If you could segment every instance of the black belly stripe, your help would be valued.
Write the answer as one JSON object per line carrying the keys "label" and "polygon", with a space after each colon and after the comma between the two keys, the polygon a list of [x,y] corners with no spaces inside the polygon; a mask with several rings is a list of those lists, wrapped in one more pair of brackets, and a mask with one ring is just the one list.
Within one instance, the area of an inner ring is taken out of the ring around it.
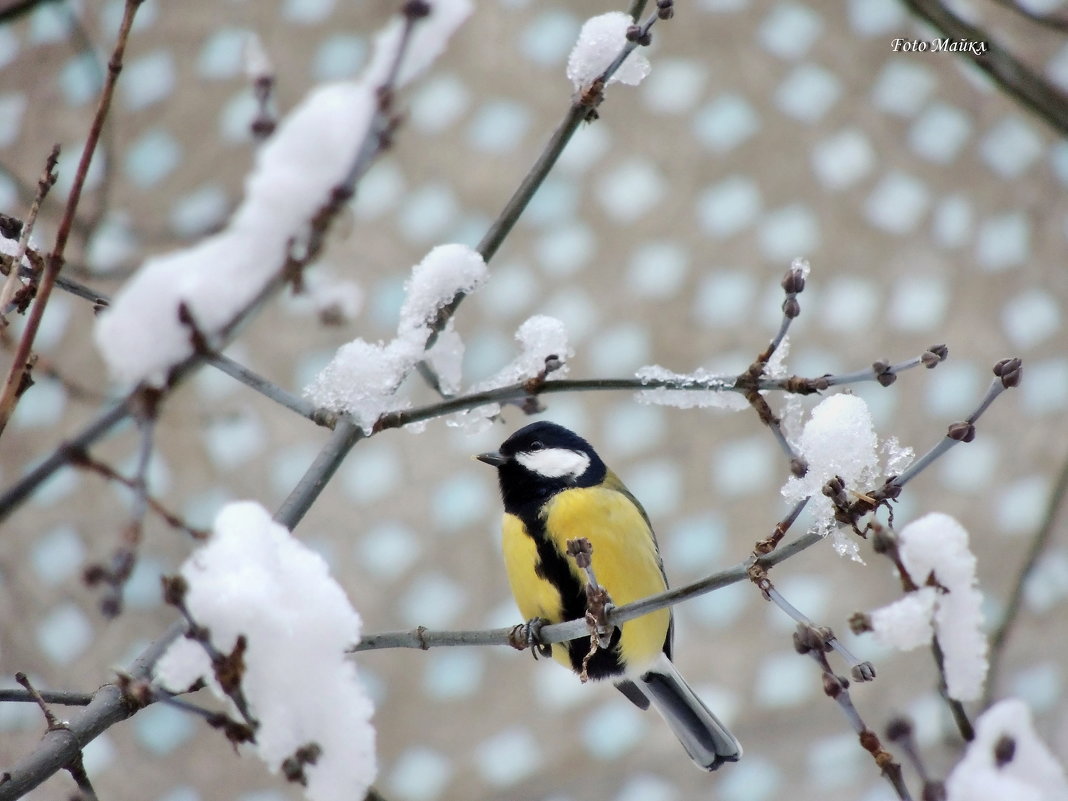
{"label": "black belly stripe", "polygon": [[[569,557],[559,552],[546,534],[543,520],[537,515],[537,506],[518,512],[526,533],[535,541],[538,560],[534,566],[535,574],[551,583],[559,591],[563,605],[560,622],[584,617],[586,612],[586,600],[585,591],[581,583],[572,572]],[[618,655],[618,646],[621,633],[616,628],[608,649],[599,649],[587,664],[587,674],[593,680],[620,675],[624,671]],[[567,644],[570,661],[574,671],[582,672],[583,662],[590,650],[591,639],[588,635],[571,641]]]}

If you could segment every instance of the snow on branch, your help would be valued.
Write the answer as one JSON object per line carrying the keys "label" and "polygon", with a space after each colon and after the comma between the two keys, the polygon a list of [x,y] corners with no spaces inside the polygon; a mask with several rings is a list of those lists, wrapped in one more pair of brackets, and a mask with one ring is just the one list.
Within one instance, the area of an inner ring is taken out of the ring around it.
{"label": "snow on branch", "polygon": [[[361,798],[376,776],[375,733],[371,724],[372,704],[356,674],[355,663],[345,658],[345,650],[360,638],[362,623],[339,584],[330,576],[325,560],[295,539],[256,502],[229,503],[217,516],[211,539],[188,558],[180,571],[186,585],[183,603],[199,626],[205,627],[215,648],[228,653],[241,637],[248,643],[237,679],[256,721],[254,750],[274,772],[286,768],[286,762],[314,747],[315,761],[303,767],[307,796],[314,801]],[[155,680],[170,691],[182,691],[202,678],[220,699],[228,699],[207,650],[194,639],[183,638],[174,642],[155,666]]]}

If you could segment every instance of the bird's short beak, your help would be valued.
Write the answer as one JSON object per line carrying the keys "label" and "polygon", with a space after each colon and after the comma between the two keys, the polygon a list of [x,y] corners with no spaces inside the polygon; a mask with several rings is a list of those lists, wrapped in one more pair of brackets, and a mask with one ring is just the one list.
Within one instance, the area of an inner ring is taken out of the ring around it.
{"label": "bird's short beak", "polygon": [[498,451],[493,451],[476,455],[474,458],[489,465],[498,467],[508,462],[508,458],[503,455]]}

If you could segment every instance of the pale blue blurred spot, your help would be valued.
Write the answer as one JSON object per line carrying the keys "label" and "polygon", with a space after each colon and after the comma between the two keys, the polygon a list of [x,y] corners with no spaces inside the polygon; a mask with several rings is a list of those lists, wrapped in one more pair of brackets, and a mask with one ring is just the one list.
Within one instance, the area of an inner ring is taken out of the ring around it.
{"label": "pale blue blurred spot", "polygon": [[581,24],[580,20],[571,12],[560,9],[553,9],[541,13],[525,26],[520,34],[519,47],[524,57],[542,66],[552,66],[564,63],[576,40]]}
{"label": "pale blue blurred spot", "polygon": [[[592,427],[587,402],[579,397],[582,393],[577,393],[569,396],[560,396],[553,399],[545,413],[545,418],[581,434],[589,432]],[[527,421],[520,421],[520,425]]]}
{"label": "pale blue blurred spot", "polygon": [[418,560],[423,551],[423,546],[420,540],[408,526],[395,520],[385,520],[374,524],[357,539],[355,549],[357,563],[373,576],[389,581],[399,578]]}
{"label": "pale blue blurred spot", "polygon": [[615,404],[600,420],[601,426],[600,440],[603,444],[603,450],[614,457],[629,457],[656,447],[665,437],[665,411],[660,407],[648,405],[639,405],[630,400],[625,400]]}
{"label": "pale blue blurred spot", "polygon": [[485,669],[485,658],[475,649],[452,648],[435,651],[429,657],[423,673],[423,690],[429,697],[443,701],[455,700],[472,696],[480,690]]}
{"label": "pale blue blurred spot", "polygon": [[[791,574],[780,577],[776,582],[776,587],[787,601],[811,619],[820,620],[825,618],[831,597],[831,589],[828,579],[814,574]],[[766,616],[770,628],[788,635],[795,631],[797,624],[792,618],[773,604],[766,604]]]}
{"label": "pale blue blurred spot", "polygon": [[841,372],[845,369],[843,365],[842,358],[840,353],[812,346],[799,346],[795,342],[795,348],[788,359],[791,373],[810,376]]}
{"label": "pale blue blurred spot", "polygon": [[848,0],[848,14],[851,27],[859,35],[867,37],[895,33],[903,29],[907,19],[907,15],[903,6],[896,0]]}
{"label": "pale blue blurred spot", "polygon": [[796,706],[809,699],[820,685],[819,679],[814,673],[809,659],[792,651],[771,654],[765,657],[759,665],[756,672],[754,691],[754,698],[759,705],[768,708],[779,708]]}
{"label": "pale blue blurred spot", "polygon": [[[7,175],[0,174],[0,208],[11,209],[15,207],[19,202],[19,191],[17,186],[13,179]],[[0,28],[0,33],[5,29]]]}
{"label": "pale blue blurred spot", "polygon": [[72,34],[74,27],[74,11],[64,3],[46,3],[35,7],[30,16],[30,28],[27,40],[34,45],[57,43],[68,40]]}
{"label": "pale blue blurred spot", "polygon": [[606,760],[615,760],[627,753],[642,741],[647,725],[642,711],[625,699],[620,697],[598,707],[586,715],[582,727],[582,741],[587,752],[597,759]]}
{"label": "pale blue blurred spot", "polygon": [[353,451],[341,469],[341,484],[349,500],[362,505],[377,501],[395,490],[400,484],[404,475],[404,468],[399,453],[393,443],[385,440],[373,440],[360,443]]}
{"label": "pale blue blurred spot", "polygon": [[244,793],[236,797],[233,801],[291,801],[291,796],[285,794],[278,790],[271,789],[269,790],[261,790]]}
{"label": "pale blue blurred spot", "polygon": [[643,322],[622,322],[614,325],[602,331],[595,341],[590,344],[588,356],[596,375],[605,376],[618,376],[630,373],[650,361],[651,345],[649,327]]}
{"label": "pale blue blurred spot", "polygon": [[1020,176],[1032,166],[1041,155],[1045,146],[1041,137],[1032,125],[1015,116],[1008,116],[996,125],[985,135],[980,143],[979,152],[989,168],[1000,178],[1015,178]]}
{"label": "pale blue blurred spot", "polygon": [[[65,197],[69,194],[81,155],[86,141],[82,141],[62,143],[61,149],[56,169],[57,179],[52,191]],[[99,187],[103,178],[107,154],[98,148],[91,162],[83,184],[83,191],[88,192]]]}
{"label": "pale blue blurred spot", "polygon": [[905,710],[905,716],[912,721],[916,743],[922,747],[931,747],[942,741],[948,718],[945,701],[937,692],[932,690],[921,695],[909,703]]}
{"label": "pale blue blurred spot", "polygon": [[449,533],[465,530],[477,522],[488,513],[494,500],[493,483],[489,481],[482,470],[477,473],[467,471],[452,475],[441,482],[433,492],[431,500],[431,511],[437,530]]}
{"label": "pale blue blurred spot", "polygon": [[31,546],[30,561],[37,576],[46,586],[53,586],[68,580],[80,571],[86,556],[86,549],[82,539],[74,527],[67,525],[59,525],[46,533]]}
{"label": "pale blue blurred spot", "polygon": [[590,226],[577,220],[568,225],[554,227],[538,238],[535,246],[538,263],[546,274],[555,277],[567,277],[585,267],[597,249],[597,240]]}
{"label": "pale blue blurred spot", "polygon": [[925,376],[926,391],[925,405],[930,415],[937,419],[949,420],[960,419],[971,410],[980,398],[987,383],[985,369],[981,373],[978,366],[972,362],[954,361],[952,359],[942,364]]}
{"label": "pale blue blurred spot", "polygon": [[455,221],[460,212],[459,204],[451,187],[445,183],[430,182],[412,190],[405,200],[397,216],[397,226],[399,231],[409,242],[426,244],[435,240]]}
{"label": "pale blue blurred spot", "polygon": [[367,44],[362,36],[338,33],[330,35],[321,42],[315,53],[312,68],[312,75],[316,81],[330,81],[355,77],[363,67],[367,59]]}
{"label": "pale blue blurred spot", "polygon": [[1063,697],[1063,669],[1060,664],[1050,661],[1044,661],[1027,668],[1021,669],[1010,677],[1010,696],[1022,699],[1035,713],[1041,713],[1052,709]]}
{"label": "pale blue blurred spot", "polygon": [[749,752],[735,765],[729,765],[730,771],[725,771],[721,781],[717,783],[720,801],[770,801],[779,797],[778,793],[783,783],[783,777],[780,769],[771,761],[757,754]]}
{"label": "pale blue blurred spot", "polygon": [[1003,215],[991,218],[980,226],[976,248],[976,259],[985,270],[993,272],[1020,266],[1031,261],[1031,222],[1023,212],[1010,212]]}
{"label": "pale blue blurred spot", "polygon": [[685,606],[692,618],[705,627],[721,630],[729,629],[737,622],[746,607],[755,596],[751,588],[743,581],[701,595],[687,602]]}
{"label": "pale blue blurred spot", "polygon": [[889,233],[902,235],[913,231],[930,205],[930,192],[924,183],[910,175],[894,170],[884,176],[868,197],[864,205],[865,215],[872,225]]}
{"label": "pale blue blurred spot", "polygon": [[885,296],[881,288],[870,279],[847,275],[839,275],[831,279],[820,300],[818,317],[826,330],[843,333],[857,332],[869,328],[885,301]]}
{"label": "pale blue blurred spot", "polygon": [[219,487],[213,487],[189,497],[182,505],[182,516],[189,525],[206,530],[211,528],[218,512],[224,505],[235,499],[230,492]]}
{"label": "pale blue blurred spot", "polygon": [[81,474],[76,470],[69,468],[59,470],[39,484],[31,496],[31,502],[36,506],[45,508],[50,507],[64,499],[81,484]]}
{"label": "pale blue blurred spot", "polygon": [[760,131],[761,125],[759,114],[744,97],[734,94],[724,94],[704,106],[694,115],[692,124],[694,134],[698,141],[714,153],[722,154],[738,146]]}
{"label": "pale blue blurred spot", "polygon": [[1021,387],[1023,408],[1030,414],[1035,415],[1055,413],[1068,409],[1068,358],[1052,358],[1039,361],[1027,361],[1027,380],[1023,382]]}
{"label": "pale blue blurred spot", "polygon": [[1031,571],[1024,584],[1024,593],[1025,607],[1034,615],[1048,614],[1052,609],[1062,604],[1068,596],[1068,552],[1061,546],[1046,551],[1042,558]]}
{"label": "pale blue blurred spot", "polygon": [[118,757],[118,750],[112,737],[105,731],[103,734],[86,744],[82,751],[83,766],[89,776],[95,776],[112,766]]}
{"label": "pale blue blurred spot", "polygon": [[244,69],[244,50],[249,39],[254,34],[248,28],[220,27],[209,35],[197,58],[197,71],[200,77],[209,80],[229,80],[242,74]]}
{"label": "pale blue blurred spot", "polygon": [[423,746],[409,746],[398,756],[391,769],[387,782],[388,794],[404,801],[433,801],[439,797],[449,782],[454,770],[450,758],[439,752]]}
{"label": "pale blue blurred spot", "polygon": [[369,667],[365,661],[359,664],[357,679],[366,691],[375,709],[379,709],[386,701],[389,696],[391,685],[379,672]]}
{"label": "pale blue blurred spot", "polygon": [[633,223],[654,209],[667,193],[667,182],[662,172],[646,159],[633,157],[622,160],[600,174],[595,186],[595,194],[602,208],[610,219],[619,224]]}
{"label": "pale blue blurred spot", "polygon": [[556,166],[559,172],[569,175],[574,175],[583,173],[593,166],[612,148],[612,135],[607,126],[593,126],[579,127],[560,156]]}
{"label": "pale blue blurred spot", "polygon": [[1068,45],[1063,45],[1056,51],[1046,64],[1045,73],[1050,80],[1063,91],[1068,91]]}
{"label": "pale blue blurred spot", "polygon": [[578,184],[571,178],[550,174],[539,188],[525,210],[521,219],[525,225],[535,227],[556,226],[565,224],[575,217],[577,213],[580,191]]}
{"label": "pale blue blurred spot", "polygon": [[618,793],[612,801],[675,801],[680,797],[678,788],[665,778],[651,773],[637,773],[625,778]]}
{"label": "pale blue blurred spot", "polygon": [[0,28],[0,68],[5,67],[15,59],[20,49],[20,42],[11,25]]}
{"label": "pale blue blurred spot", "polygon": [[870,764],[868,755],[858,746],[856,734],[844,733],[819,739],[809,745],[807,751],[807,775],[815,786],[825,789],[835,789],[845,787],[861,778],[862,772]]}
{"label": "pale blue blurred spot", "polygon": [[826,114],[842,94],[841,82],[834,74],[823,68],[812,64],[803,64],[795,68],[777,88],[774,95],[774,102],[782,112],[802,122],[813,124]]}
{"label": "pale blue blurred spot", "polygon": [[941,102],[935,102],[926,108],[910,128],[908,139],[910,148],[922,157],[940,164],[948,164],[956,159],[972,131],[972,122],[970,116],[958,108]]}
{"label": "pale blue blurred spot", "polygon": [[475,249],[492,223],[492,219],[484,213],[475,211],[470,211],[462,214],[448,229],[442,238],[445,241],[466,245]]}
{"label": "pale blue blurred spot", "polygon": [[853,393],[867,403],[874,424],[877,431],[893,431],[897,420],[896,415],[900,406],[901,396],[881,386],[875,382],[864,382],[851,388]]}
{"label": "pale blue blurred spot", "polygon": [[437,134],[454,125],[466,112],[471,102],[471,92],[461,78],[452,73],[442,73],[431,76],[417,88],[412,96],[409,108],[409,118],[413,127],[417,130],[427,134]]}
{"label": "pale blue blurred spot", "polygon": [[271,488],[277,496],[284,498],[292,491],[303,477],[321,450],[321,445],[317,442],[300,442],[273,450],[270,467],[270,478]]}
{"label": "pale blue blurred spot", "polygon": [[123,211],[109,213],[95,228],[89,242],[86,255],[87,267],[95,274],[107,274],[132,263],[139,251],[139,243],[137,237],[131,228],[129,216]]}
{"label": "pale blue blurred spot", "polygon": [[[1044,517],[1050,491],[1050,477],[1037,474],[1020,478],[1005,485],[998,495],[996,501],[996,533],[1002,536],[1011,537],[1032,533],[1038,529]],[[1028,379],[1033,378],[1029,372]]]}
{"label": "pale blue blurred spot", "polygon": [[119,84],[126,109],[130,111],[138,111],[165,99],[173,92],[176,82],[176,69],[173,55],[169,50],[161,49],[129,61],[124,68],[123,77]]}
{"label": "pale blue blurred spot", "polygon": [[670,240],[656,240],[643,243],[634,250],[629,261],[627,273],[627,285],[631,293],[642,299],[665,299],[673,297],[679,292],[687,277],[690,268],[691,256],[684,246],[679,242]]}
{"label": "pale blue blurred spot", "polygon": [[476,111],[466,130],[466,138],[469,145],[475,150],[495,155],[504,155],[514,150],[521,142],[530,125],[531,115],[525,105],[510,99],[500,98],[485,101]]}
{"label": "pale blue blurred spot", "polygon": [[899,276],[894,282],[887,310],[887,321],[895,328],[902,331],[917,333],[933,330],[943,322],[949,298],[948,282],[943,276],[927,274],[905,274]]}
{"label": "pale blue blurred spot", "polygon": [[811,47],[822,31],[823,23],[820,17],[808,7],[799,3],[789,2],[780,2],[765,18],[758,30],[757,37],[761,45],[767,50],[780,58],[792,60],[802,57]]}
{"label": "pale blue blurred spot", "polygon": [[535,274],[524,261],[510,261],[495,266],[486,285],[475,295],[474,300],[486,315],[502,320],[512,319],[527,309],[539,293],[539,281]]}
{"label": "pale blue blurred spot", "polygon": [[[41,713],[34,703],[2,703],[0,707],[0,733],[5,733],[35,730],[39,729],[41,725]],[[0,677],[0,688],[7,689],[22,689],[12,678]],[[31,681],[37,684],[38,677],[31,675]]]}
{"label": "pale blue blurred spot", "polygon": [[810,208],[801,204],[794,204],[768,212],[761,221],[759,231],[761,250],[766,258],[772,261],[788,263],[797,257],[807,257],[821,245],[820,227],[816,216]]}
{"label": "pale blue blurred spot", "polygon": [[198,791],[191,787],[186,785],[182,785],[174,788],[163,795],[158,797],[157,801],[201,801],[201,796]]}
{"label": "pale blue blurred spot", "polygon": [[650,111],[657,114],[681,114],[691,110],[702,94],[709,72],[708,65],[699,61],[677,58],[663,58],[657,60],[655,67],[640,87],[643,102]]}
{"label": "pale blue blurred spot", "polygon": [[717,238],[726,238],[743,230],[754,222],[763,207],[760,189],[751,178],[740,175],[733,175],[702,191],[697,200],[697,210],[698,222],[704,232]]}
{"label": "pale blue blurred spot", "polygon": [[75,55],[68,59],[59,72],[58,81],[61,91],[68,106],[79,107],[95,99],[101,90],[103,78],[102,67],[94,54],[82,52]]}
{"label": "pale blue blurred spot", "polygon": [[673,567],[671,573],[697,574],[706,575],[712,571],[723,557],[727,542],[727,526],[721,515],[713,510],[682,518],[664,533],[659,534],[665,563]]}
{"label": "pale blue blurred spot", "polygon": [[683,492],[683,479],[680,467],[673,462],[665,459],[653,459],[626,468],[626,483],[631,492],[637,497],[649,516],[654,522],[678,511]]}
{"label": "pale blue blurred spot", "polygon": [[1059,333],[1062,326],[1062,316],[1059,304],[1052,293],[1043,289],[1033,288],[1024,290],[1007,301],[1002,308],[1001,316],[1002,326],[1010,342],[1017,348],[1024,350],[1031,349]]}
{"label": "pale blue blurred spot", "polygon": [[944,455],[938,462],[938,474],[940,482],[945,488],[962,496],[981,494],[985,496],[995,472],[1001,461],[1001,453],[997,445],[990,439],[977,438],[974,442],[953,449]]}
{"label": "pale blue blurred spot", "polygon": [[[1049,147],[1050,159],[1050,165],[1055,175],[1062,184],[1068,184],[1068,141],[1060,140]],[[1066,53],[1068,53],[1068,46],[1065,47]]]}
{"label": "pale blue blurred spot", "polygon": [[[604,701],[607,695],[594,692],[592,688],[581,683],[577,675],[570,671],[561,669],[558,665],[548,665],[557,668],[552,670],[547,669],[534,671],[532,700],[537,708],[570,711],[584,707],[594,708]],[[518,619],[518,613],[514,611],[512,617],[504,622],[503,625],[514,625]]]}
{"label": "pale blue blurred spot", "polygon": [[720,445],[712,459],[712,485],[720,492],[728,496],[750,495],[767,489],[777,469],[785,469],[785,460],[780,464],[775,457],[782,456],[767,437],[748,437],[743,439],[732,440]]}
{"label": "pale blue blurred spot", "polygon": [[355,213],[359,219],[375,219],[394,209],[404,193],[406,186],[404,175],[396,161],[388,158],[378,160],[359,182],[353,204]]}
{"label": "pale blue blurred spot", "polygon": [[335,7],[335,0],[286,0],[282,10],[283,19],[300,24],[315,25],[323,22],[331,16]]}
{"label": "pale blue blurred spot", "polygon": [[24,429],[50,427],[57,425],[66,407],[67,391],[57,380],[38,380],[21,398],[11,418],[13,428]]}
{"label": "pale blue blurred spot", "polygon": [[965,195],[954,194],[948,196],[939,202],[934,210],[932,225],[932,234],[935,242],[943,247],[950,248],[960,247],[972,240],[973,218],[972,203]]}
{"label": "pale blue blurred spot", "polygon": [[250,408],[233,410],[212,419],[202,431],[202,439],[212,461],[221,470],[232,470],[241,466],[262,454],[267,444],[267,431],[258,413]]}
{"label": "pale blue blurred spot", "polygon": [[123,596],[126,607],[136,610],[148,610],[162,606],[161,584],[160,579],[163,574],[172,572],[167,564],[154,557],[141,556],[138,560],[131,575],[124,588]]}
{"label": "pale blue blurred spot", "polygon": [[81,655],[92,642],[94,637],[91,623],[83,611],[74,603],[68,601],[54,608],[36,627],[36,641],[44,655],[55,664],[62,665],[68,664]]}
{"label": "pale blue blurred spot", "polygon": [[888,60],[876,79],[872,94],[872,100],[875,106],[882,111],[901,116],[914,116],[925,104],[939,81],[929,67],[923,66],[915,59],[894,58]]}
{"label": "pale blue blurred spot", "polygon": [[848,188],[867,175],[874,168],[876,161],[875,152],[868,139],[861,130],[854,128],[847,128],[817,143],[813,148],[811,156],[812,169],[822,184],[830,189],[839,190]]}
{"label": "pale blue blurred spot", "polygon": [[182,158],[182,149],[180,144],[166,129],[156,128],[144,133],[130,145],[125,154],[125,171],[133,184],[143,189],[150,188],[171,174],[180,165]]}
{"label": "pale blue blurred spot", "polygon": [[221,225],[225,219],[230,209],[230,201],[226,188],[220,184],[208,183],[174,200],[171,206],[169,217],[170,227],[175,234],[184,239],[196,238]]}
{"label": "pale blue blurred spot", "polygon": [[481,329],[467,339],[463,360],[463,374],[473,382],[477,382],[494,375],[508,363],[515,355],[514,341],[500,331],[493,329]]}
{"label": "pale blue blurred spot", "polygon": [[400,310],[405,297],[405,291],[404,286],[405,276],[398,274],[390,274],[379,279],[371,291],[369,310],[374,321],[379,327],[390,331],[392,336],[396,328]]}
{"label": "pale blue blurred spot", "polygon": [[568,333],[569,341],[573,346],[580,343],[596,331],[601,319],[601,312],[586,290],[570,287],[563,287],[540,304],[540,311],[563,322]]}
{"label": "pale blue blurred spot", "polygon": [[473,756],[475,767],[480,776],[491,786],[500,787],[511,786],[531,776],[544,763],[544,756],[536,738],[528,729],[518,726],[513,726],[490,737],[475,746]]}
{"label": "pale blue blurred spot", "polygon": [[699,284],[694,301],[693,313],[698,322],[706,326],[716,328],[732,328],[751,318],[757,290],[756,282],[750,271],[717,269],[706,275]]}
{"label": "pale blue blurred spot", "polygon": [[437,628],[445,628],[454,623],[456,618],[467,604],[468,596],[468,588],[462,585],[446,574],[437,572],[428,572],[414,577],[407,591],[398,599],[397,610],[407,625],[414,626],[422,625],[432,629]]}
{"label": "pale blue blurred spot", "polygon": [[219,134],[223,141],[233,144],[244,144],[252,141],[251,125],[259,113],[259,105],[253,94],[246,89],[241,89],[228,100],[220,113],[219,120]]}

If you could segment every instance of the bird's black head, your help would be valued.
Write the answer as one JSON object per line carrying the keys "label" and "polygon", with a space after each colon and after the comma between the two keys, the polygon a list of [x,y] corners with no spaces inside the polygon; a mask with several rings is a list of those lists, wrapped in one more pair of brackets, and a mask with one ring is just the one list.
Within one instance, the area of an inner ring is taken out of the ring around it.
{"label": "bird's black head", "polygon": [[554,494],[568,488],[597,486],[605,479],[606,466],[587,441],[573,432],[557,424],[541,421],[526,426],[513,433],[500,447],[498,451],[481,454],[476,458],[498,468],[499,481],[506,511],[517,513],[532,505],[539,507]]}

